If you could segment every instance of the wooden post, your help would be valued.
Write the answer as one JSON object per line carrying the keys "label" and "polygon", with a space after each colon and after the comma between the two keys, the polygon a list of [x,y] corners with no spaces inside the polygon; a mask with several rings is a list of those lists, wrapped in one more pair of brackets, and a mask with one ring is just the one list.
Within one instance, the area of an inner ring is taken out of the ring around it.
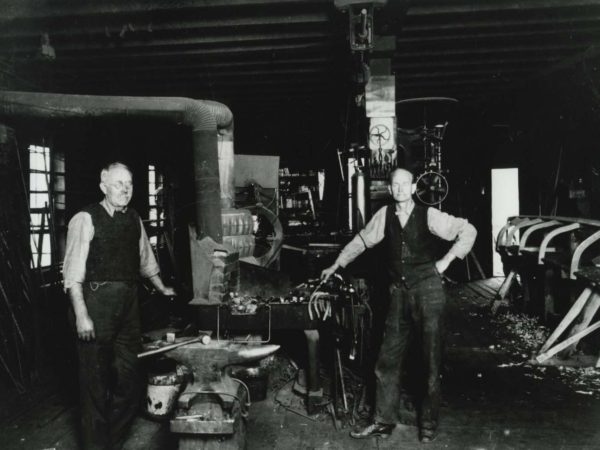
{"label": "wooden post", "polygon": [[541,348],[540,353],[545,353],[556,340],[567,328],[576,317],[577,317],[584,307],[588,299],[592,295],[592,290],[588,287],[586,287],[571,308],[557,327]]}
{"label": "wooden post", "polygon": [[480,275],[481,279],[485,279],[486,277],[484,272],[476,256],[473,252],[470,252],[468,256],[472,256],[470,257],[472,258],[476,268]]}
{"label": "wooden post", "polygon": [[[586,304],[583,309],[583,316],[581,322],[575,324],[572,328],[569,333],[569,337],[573,336],[580,332],[588,327],[597,311],[600,306],[600,297],[596,293],[592,292],[588,302]],[[561,357],[567,357],[571,355],[574,351],[578,342],[575,342],[561,353]]]}
{"label": "wooden post", "polygon": [[575,334],[561,343],[552,348],[546,352],[539,355],[535,358],[538,363],[542,363],[556,354],[573,344],[578,342],[582,338],[599,328],[600,328],[600,320],[584,330],[581,331]]}
{"label": "wooden post", "polygon": [[516,276],[516,270],[512,269],[509,273],[500,287],[492,303],[491,308],[493,314],[495,314],[497,310],[501,304],[506,303],[505,298]]}

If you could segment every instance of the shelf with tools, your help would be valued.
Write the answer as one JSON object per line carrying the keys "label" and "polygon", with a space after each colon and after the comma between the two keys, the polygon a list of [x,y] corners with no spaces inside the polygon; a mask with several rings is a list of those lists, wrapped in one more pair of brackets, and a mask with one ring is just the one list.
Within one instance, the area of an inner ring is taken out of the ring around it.
{"label": "shelf with tools", "polygon": [[279,217],[282,223],[286,235],[302,234],[311,231],[318,224],[318,210],[320,206],[319,183],[319,172],[315,170],[310,170],[306,172],[299,172],[291,173],[287,168],[280,169],[279,182]]}

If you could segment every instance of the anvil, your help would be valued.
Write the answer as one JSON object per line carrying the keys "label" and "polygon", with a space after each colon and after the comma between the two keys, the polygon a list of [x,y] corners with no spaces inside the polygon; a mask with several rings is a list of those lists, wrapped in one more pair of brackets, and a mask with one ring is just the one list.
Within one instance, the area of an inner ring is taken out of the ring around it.
{"label": "anvil", "polygon": [[[211,402],[210,397],[218,396],[223,410],[232,410],[232,404],[236,398],[241,401],[238,395],[239,384],[234,381],[224,370],[227,365],[238,364],[261,359],[274,353],[279,349],[279,345],[249,345],[235,344],[228,341],[213,341],[207,344],[196,342],[166,352],[167,356],[188,367],[193,372],[193,380],[180,395],[178,401],[178,413],[188,417],[195,415],[203,416],[199,412],[211,410],[203,408],[200,404]],[[171,430],[180,433],[221,433],[228,431],[221,426],[212,427],[209,422],[223,422],[212,413],[208,413],[208,417],[200,417],[198,421],[173,419],[171,423]]]}

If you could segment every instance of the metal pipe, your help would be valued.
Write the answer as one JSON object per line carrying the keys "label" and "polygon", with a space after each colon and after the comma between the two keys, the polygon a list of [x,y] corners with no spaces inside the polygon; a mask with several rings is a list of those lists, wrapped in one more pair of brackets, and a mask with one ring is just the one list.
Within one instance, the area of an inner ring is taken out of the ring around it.
{"label": "metal pipe", "polygon": [[175,97],[98,96],[25,92],[11,91],[0,91],[0,118],[8,118],[14,116],[56,119],[98,117],[141,117],[162,119],[191,128],[194,164],[194,175],[196,202],[195,221],[198,240],[208,235],[216,242],[222,242],[222,231],[220,197],[220,188],[217,144],[218,130],[229,134],[233,128],[233,115],[227,106],[217,102]]}
{"label": "metal pipe", "polygon": [[[224,210],[234,208],[235,193],[234,178],[234,151],[233,130],[230,132],[219,132],[218,153],[221,196],[221,206]],[[223,232],[227,235],[226,231]]]}
{"label": "metal pipe", "polygon": [[365,172],[361,168],[357,167],[351,178],[352,198],[352,230],[360,230],[366,225],[368,212],[368,190],[366,176]]}

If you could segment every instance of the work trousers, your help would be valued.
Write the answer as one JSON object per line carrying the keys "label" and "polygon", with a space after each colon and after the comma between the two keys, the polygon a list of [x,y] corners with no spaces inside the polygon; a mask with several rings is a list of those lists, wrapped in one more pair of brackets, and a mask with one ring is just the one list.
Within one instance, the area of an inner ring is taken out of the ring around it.
{"label": "work trousers", "polygon": [[440,372],[442,349],[443,319],[446,299],[440,276],[434,275],[409,288],[402,284],[392,284],[390,288],[390,304],[385,326],[383,339],[375,369],[376,381],[376,411],[375,420],[382,423],[393,424],[398,421],[403,370],[409,342],[419,343],[420,361],[422,365],[420,372],[423,376],[422,400],[419,410],[419,424],[422,429],[437,429],[441,395]]}
{"label": "work trousers", "polygon": [[78,339],[79,374],[82,442],[85,449],[101,450],[116,450],[122,447],[130,424],[137,413],[142,385],[138,367],[137,354],[141,349],[141,340],[140,319],[137,294],[137,284],[133,282],[86,282],[82,288],[89,315],[94,324],[95,340],[86,342]]}

